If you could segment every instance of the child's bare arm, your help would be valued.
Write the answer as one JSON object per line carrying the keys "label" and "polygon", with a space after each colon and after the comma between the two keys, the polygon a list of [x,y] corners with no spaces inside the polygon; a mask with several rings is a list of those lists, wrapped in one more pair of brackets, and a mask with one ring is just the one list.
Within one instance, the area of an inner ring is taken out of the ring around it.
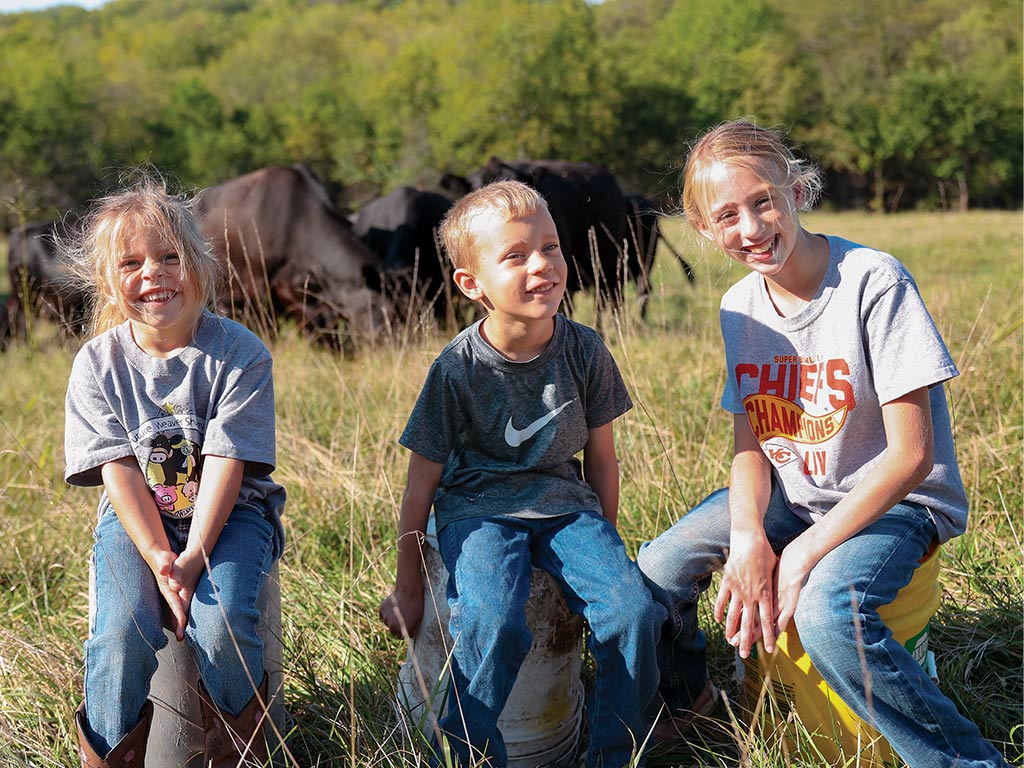
{"label": "child's bare arm", "polygon": [[443,469],[443,464],[431,461],[415,453],[410,453],[407,484],[403,497],[400,512],[396,584],[394,590],[381,603],[379,613],[381,619],[393,635],[406,638],[414,635],[422,618],[423,608],[423,591],[421,549],[423,536],[434,497]]}
{"label": "child's bare arm", "polygon": [[188,610],[196,585],[217,540],[238,499],[244,472],[244,462],[238,459],[209,455],[204,458],[201,478],[185,550],[177,558],[170,585],[178,589],[183,606]]}
{"label": "child's bare arm", "polygon": [[725,621],[725,636],[745,659],[758,639],[763,639],[767,652],[773,651],[775,639],[774,624],[776,600],[774,576],[777,559],[764,531],[764,519],[771,493],[771,466],[751,428],[744,412],[734,416],[734,451],[729,484],[730,534],[729,552],[714,609],[715,620]]}
{"label": "child's bare arm", "polygon": [[819,521],[805,531],[783,551],[778,568],[778,624],[783,630],[795,612],[800,592],[810,571],[823,556],[882,516],[924,481],[934,466],[934,443],[928,387],[923,387],[882,405],[882,415],[887,447],[867,474]]}
{"label": "child's bare arm", "polygon": [[613,525],[617,525],[619,493],[619,467],[615,449],[613,427],[611,422],[589,431],[588,442],[584,449],[583,467],[585,480],[593,489],[600,500],[603,514]]}
{"label": "child's bare arm", "polygon": [[134,457],[127,457],[103,464],[101,474],[107,495],[126,532],[155,576],[160,592],[170,608],[173,617],[175,634],[179,641],[183,640],[186,620],[186,608],[182,603],[176,588],[172,587],[169,581],[176,555],[170,548],[157,508],[145,478]]}

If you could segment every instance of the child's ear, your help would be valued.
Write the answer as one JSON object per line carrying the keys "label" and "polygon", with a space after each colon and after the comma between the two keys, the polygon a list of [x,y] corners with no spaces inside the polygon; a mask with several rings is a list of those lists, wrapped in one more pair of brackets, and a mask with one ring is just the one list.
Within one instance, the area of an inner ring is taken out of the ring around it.
{"label": "child's ear", "polygon": [[473,274],[464,268],[457,268],[453,274],[453,279],[456,285],[463,294],[468,298],[475,301],[483,299],[483,291]]}
{"label": "child's ear", "polygon": [[701,215],[689,215],[689,222],[693,229],[708,240],[713,241],[713,235],[706,219]]}
{"label": "child's ear", "polygon": [[797,210],[801,210],[804,204],[806,197],[806,193],[803,184],[799,183],[794,185],[793,190],[795,206]]}

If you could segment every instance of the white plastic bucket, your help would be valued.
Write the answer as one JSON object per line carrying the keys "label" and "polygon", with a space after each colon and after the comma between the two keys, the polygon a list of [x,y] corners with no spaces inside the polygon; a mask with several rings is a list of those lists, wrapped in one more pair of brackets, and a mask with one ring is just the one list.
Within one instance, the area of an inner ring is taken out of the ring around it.
{"label": "white plastic bucket", "polygon": [[[150,699],[155,706],[146,752],[145,768],[203,768],[204,735],[198,690],[199,675],[194,657],[187,643],[177,641],[172,631],[165,628],[168,644],[157,653],[158,667],[151,682]],[[260,634],[264,644],[264,666],[268,679],[268,706],[271,719],[279,734],[286,735],[283,682],[280,583],[277,562],[263,584],[258,604],[261,615]],[[90,561],[90,624],[95,605],[95,588],[93,567]],[[269,722],[264,730],[269,746],[279,742]]]}
{"label": "white plastic bucket", "polygon": [[[506,746],[509,768],[536,768],[567,757],[577,749],[582,721],[584,692],[580,676],[583,620],[570,612],[555,580],[545,571],[533,569],[525,618],[533,636],[532,646],[520,669],[498,724]],[[452,642],[448,631],[449,611],[446,598],[448,574],[432,537],[428,537],[424,552],[427,579],[423,620],[399,673],[399,698],[406,724],[430,738],[438,720],[445,712],[449,676],[448,666]]]}

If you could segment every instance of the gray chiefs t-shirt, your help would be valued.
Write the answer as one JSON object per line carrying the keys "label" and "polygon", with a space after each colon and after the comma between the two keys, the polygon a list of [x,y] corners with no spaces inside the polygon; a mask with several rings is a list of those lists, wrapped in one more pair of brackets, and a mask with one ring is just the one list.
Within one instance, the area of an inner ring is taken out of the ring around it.
{"label": "gray chiefs t-shirt", "polygon": [[908,271],[892,256],[836,237],[829,237],[830,259],[823,283],[814,299],[795,316],[781,318],[775,310],[762,277],[751,272],[724,295],[719,316],[726,349],[727,377],[721,406],[735,414],[746,413],[752,429],[780,481],[786,500],[797,515],[811,523],[825,514],[864,478],[886,448],[882,405],[922,387],[929,387],[934,439],[934,469],[906,499],[928,507],[943,542],[966,529],[967,500],[957,464],[943,382],[959,374]]}
{"label": "gray chiefs t-shirt", "polygon": [[[206,312],[201,318],[193,341],[172,358],[162,359],[149,356],[136,345],[127,322],[88,341],[75,357],[67,393],[65,434],[66,482],[80,486],[102,485],[101,465],[130,456],[136,458],[161,513],[172,518],[191,517],[198,489],[203,455],[216,455],[246,461],[239,501],[262,501],[277,516],[283,509],[286,491],[270,478],[276,459],[274,396],[271,355],[261,340],[238,323]],[[105,492],[100,503],[101,512],[108,503]]]}
{"label": "gray chiefs t-shirt", "polygon": [[553,338],[543,353],[528,362],[512,362],[500,355],[480,334],[480,321],[456,336],[434,361],[399,443],[429,460],[445,464],[434,505],[438,531],[453,520],[498,514],[528,517],[554,516],[584,510],[602,511],[597,495],[583,479],[581,465],[576,456],[586,445],[590,429],[605,425],[633,407],[612,355],[594,330],[556,314]]}

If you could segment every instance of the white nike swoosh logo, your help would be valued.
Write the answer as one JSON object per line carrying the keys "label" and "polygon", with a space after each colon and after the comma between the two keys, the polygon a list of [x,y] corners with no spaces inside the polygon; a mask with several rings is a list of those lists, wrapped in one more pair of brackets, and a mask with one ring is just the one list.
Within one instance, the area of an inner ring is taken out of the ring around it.
{"label": "white nike swoosh logo", "polygon": [[513,425],[511,417],[505,427],[505,439],[507,444],[512,448],[518,447],[524,442],[530,439],[559,414],[562,410],[576,400],[574,398],[536,420],[523,429],[516,429]]}

